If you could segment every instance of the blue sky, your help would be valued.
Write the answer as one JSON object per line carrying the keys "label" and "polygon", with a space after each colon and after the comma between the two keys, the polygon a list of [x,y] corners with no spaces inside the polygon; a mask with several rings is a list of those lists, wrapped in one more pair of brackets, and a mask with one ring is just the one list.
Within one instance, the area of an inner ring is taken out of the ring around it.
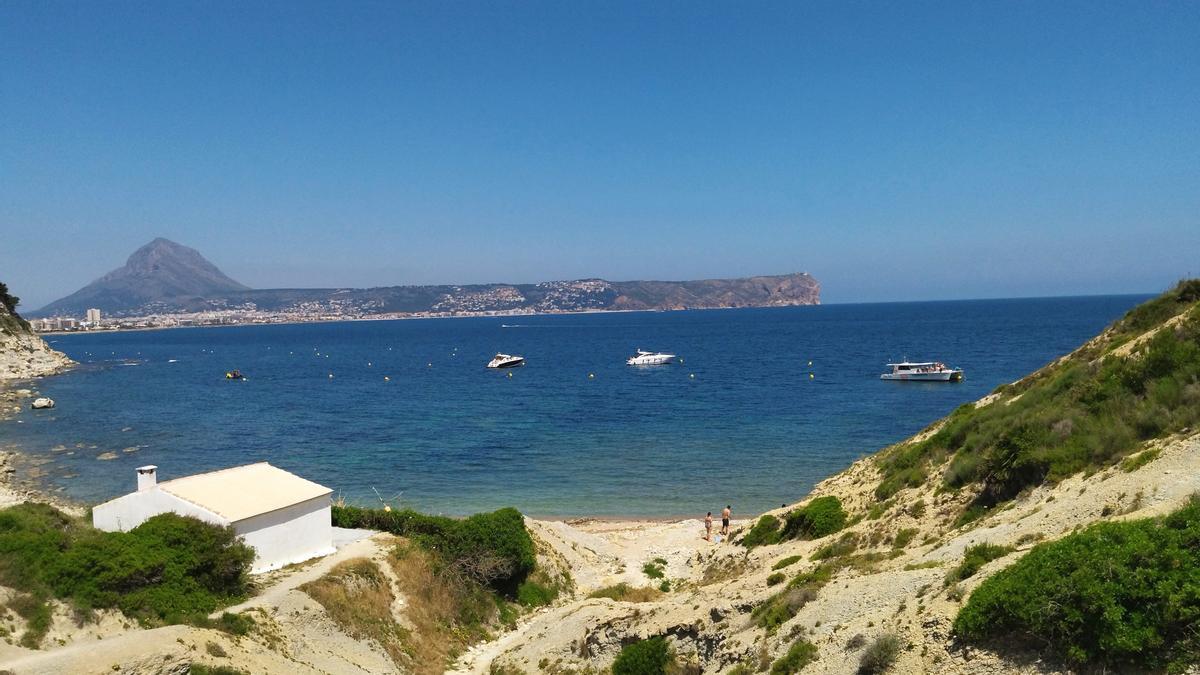
{"label": "blue sky", "polygon": [[194,246],[233,277],[255,287],[530,281],[580,277],[681,279],[809,271],[822,281],[827,302],[1157,291],[1200,267],[1200,2],[701,3],[692,2],[68,3],[9,1],[0,6],[0,275],[31,309],[74,290],[122,263],[132,250],[158,235]]}

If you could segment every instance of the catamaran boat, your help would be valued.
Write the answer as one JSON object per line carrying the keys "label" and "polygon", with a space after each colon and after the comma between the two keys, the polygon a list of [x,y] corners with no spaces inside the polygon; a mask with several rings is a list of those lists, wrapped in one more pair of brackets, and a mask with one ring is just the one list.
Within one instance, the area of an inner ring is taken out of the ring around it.
{"label": "catamaran boat", "polygon": [[882,380],[916,381],[960,381],[964,378],[962,369],[957,368],[953,369],[940,362],[905,362],[885,364],[893,370],[889,373],[885,373],[880,376]]}
{"label": "catamaran boat", "polygon": [[521,356],[499,353],[487,364],[487,368],[510,368],[523,366],[526,360]]}
{"label": "catamaran boat", "polygon": [[653,352],[638,349],[636,355],[627,359],[627,365],[663,365],[672,363],[677,356],[672,354]]}

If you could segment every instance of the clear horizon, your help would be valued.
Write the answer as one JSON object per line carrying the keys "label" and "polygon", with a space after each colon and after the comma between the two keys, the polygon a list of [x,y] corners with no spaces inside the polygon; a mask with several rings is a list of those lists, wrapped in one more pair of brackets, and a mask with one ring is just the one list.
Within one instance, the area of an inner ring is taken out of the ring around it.
{"label": "clear horizon", "polygon": [[681,3],[597,5],[534,3],[502,7],[470,2],[447,6],[300,3],[108,5],[16,2],[0,4],[0,87],[6,94],[0,164],[0,277],[30,312],[118,268],[135,249],[159,235],[197,249],[232,278],[256,288],[508,283],[598,277],[611,280],[724,278],[808,271],[821,283],[823,304],[870,302],[1155,293],[1200,268],[1200,5],[1127,3],[851,5],[766,3],[701,8]]}

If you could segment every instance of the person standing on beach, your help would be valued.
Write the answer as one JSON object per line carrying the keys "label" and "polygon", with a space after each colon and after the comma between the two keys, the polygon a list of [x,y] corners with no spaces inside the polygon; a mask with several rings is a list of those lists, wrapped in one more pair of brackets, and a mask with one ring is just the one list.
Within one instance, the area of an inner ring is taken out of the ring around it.
{"label": "person standing on beach", "polygon": [[705,528],[706,533],[705,536],[706,541],[711,541],[711,532],[713,525],[713,519],[711,511],[707,513],[707,514],[704,520]]}
{"label": "person standing on beach", "polygon": [[727,505],[722,512],[722,523],[721,534],[728,537],[731,514],[731,505]]}

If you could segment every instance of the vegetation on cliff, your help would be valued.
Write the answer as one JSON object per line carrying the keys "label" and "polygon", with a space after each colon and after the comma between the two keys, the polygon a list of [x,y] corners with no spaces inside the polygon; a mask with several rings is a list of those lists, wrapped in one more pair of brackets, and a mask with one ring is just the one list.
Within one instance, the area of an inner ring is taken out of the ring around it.
{"label": "vegetation on cliff", "polygon": [[1136,666],[1180,671],[1200,660],[1200,502],[1200,498],[1193,498],[1189,504],[1164,518],[1098,523],[1054,542],[1040,544],[1015,563],[982,582],[954,621],[955,632],[972,641],[1022,639],[1052,652],[1069,662],[1109,667]]}
{"label": "vegetation on cliff", "polygon": [[823,496],[814,499],[802,506],[787,513],[782,520],[770,514],[763,515],[759,519],[741,540],[741,544],[748,548],[764,545],[776,544],[782,541],[794,539],[818,539],[840,531],[847,524],[848,516],[837,496]]}
{"label": "vegetation on cliff", "polygon": [[[371,635],[386,645],[389,653],[398,664],[419,673],[440,673],[449,660],[467,645],[486,638],[491,629],[512,624],[522,607],[535,607],[552,602],[562,589],[559,583],[536,570],[536,548],[520,513],[512,507],[459,519],[422,514],[411,510],[387,510],[335,505],[331,511],[334,526],[373,529],[404,537],[388,558],[406,600],[406,614],[415,630],[403,630],[390,619],[391,597],[377,571],[366,560],[336,571],[303,589],[316,599],[353,634]],[[358,611],[356,607],[377,608],[372,611]]]}
{"label": "vegetation on cliff", "polygon": [[16,308],[20,301],[18,297],[12,295],[5,283],[0,282],[0,333],[13,335],[29,330],[29,324],[17,314]]}
{"label": "vegetation on cliff", "polygon": [[903,488],[923,485],[931,469],[950,461],[940,480],[946,489],[971,488],[976,496],[959,520],[966,523],[1033,486],[1115,463],[1141,447],[1144,442],[1200,424],[1200,280],[1183,281],[1168,293],[1135,308],[1098,337],[1073,354],[1016,383],[998,388],[995,400],[987,405],[964,404],[948,417],[932,435],[900,445],[881,455],[877,463],[884,477],[874,493],[882,502]]}
{"label": "vegetation on cliff", "polygon": [[536,565],[534,544],[525,526],[523,517],[516,509],[507,508],[488,513],[476,514],[464,519],[425,515],[411,510],[390,511],[349,506],[333,506],[332,523],[338,527],[375,529],[410,538],[420,546],[437,557],[441,565],[479,584],[513,597]]}
{"label": "vegetation on cliff", "polygon": [[84,617],[92,610],[113,608],[148,625],[183,623],[207,624],[208,613],[246,597],[250,589],[248,572],[255,556],[252,550],[240,541],[231,529],[172,514],[157,515],[129,532],[102,532],[45,504],[25,503],[0,511],[0,583],[21,593],[9,605],[29,624],[21,643],[36,648],[50,625],[51,610],[47,602],[52,597],[69,603]]}

